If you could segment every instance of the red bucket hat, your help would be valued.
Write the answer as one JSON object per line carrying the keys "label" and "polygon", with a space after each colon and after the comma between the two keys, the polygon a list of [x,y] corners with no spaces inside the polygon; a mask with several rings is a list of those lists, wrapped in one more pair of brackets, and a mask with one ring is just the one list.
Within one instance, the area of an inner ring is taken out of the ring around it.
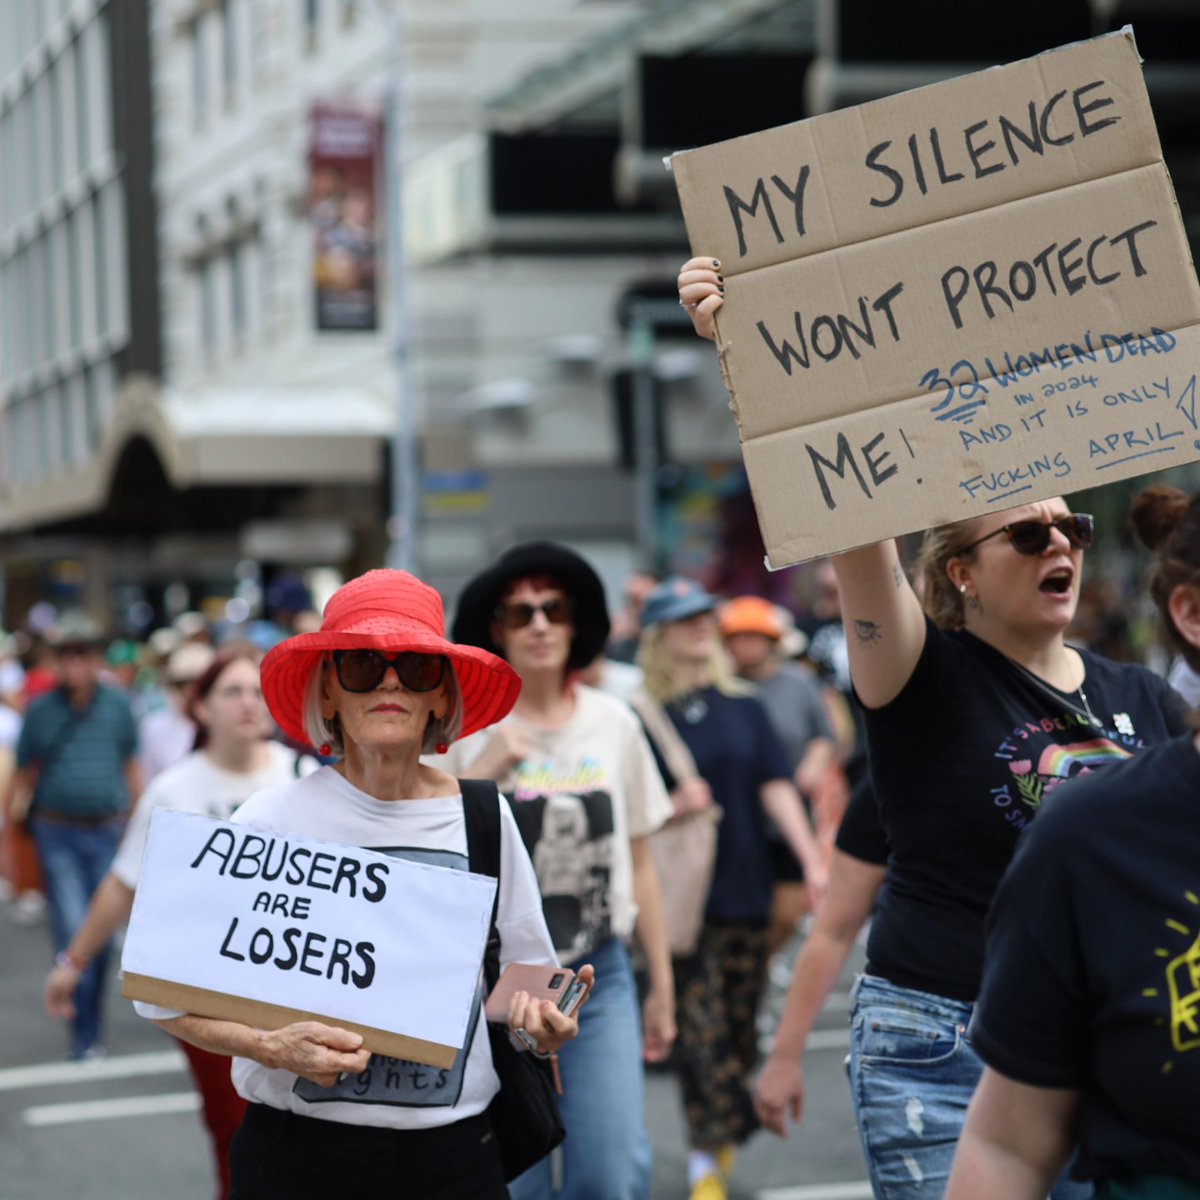
{"label": "red bucket hat", "polygon": [[286,639],[268,652],[261,664],[262,691],[271,713],[282,730],[293,740],[308,745],[303,712],[305,696],[311,675],[325,653],[340,649],[369,649],[388,652],[409,651],[444,655],[452,663],[462,697],[462,737],[492,724],[507,714],[515,703],[521,686],[519,677],[503,659],[487,651],[446,640],[444,610],[440,593],[405,571],[378,568],[352,580],[335,592],[326,605],[320,630]]}

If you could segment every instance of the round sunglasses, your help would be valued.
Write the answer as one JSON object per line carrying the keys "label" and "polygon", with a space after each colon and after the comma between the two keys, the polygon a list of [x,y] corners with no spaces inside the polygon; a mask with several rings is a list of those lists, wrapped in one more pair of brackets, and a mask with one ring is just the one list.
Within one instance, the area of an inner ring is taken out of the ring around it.
{"label": "round sunglasses", "polygon": [[353,650],[334,651],[333,660],[340,685],[346,692],[365,693],[375,690],[383,681],[389,668],[393,668],[404,688],[412,692],[428,692],[438,687],[443,681],[447,664],[446,658],[440,655],[406,651],[390,656],[371,650]]}
{"label": "round sunglasses", "polygon": [[1093,514],[1077,513],[1059,517],[1047,522],[1034,519],[1029,519],[1006,524],[956,551],[956,555],[964,554],[985,542],[1002,534],[1007,534],[1014,549],[1022,555],[1035,556],[1042,554],[1049,545],[1052,530],[1057,529],[1067,540],[1073,549],[1088,549],[1094,544],[1095,525]]}

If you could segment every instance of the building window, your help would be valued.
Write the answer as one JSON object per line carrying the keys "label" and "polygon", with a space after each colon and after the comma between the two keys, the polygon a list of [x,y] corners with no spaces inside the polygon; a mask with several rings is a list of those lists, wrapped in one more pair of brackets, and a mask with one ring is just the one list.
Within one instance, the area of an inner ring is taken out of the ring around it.
{"label": "building window", "polygon": [[238,22],[241,7],[237,0],[227,0],[223,10],[219,10],[217,16],[221,23],[222,51],[223,100],[227,109],[233,107],[237,99],[239,65]]}
{"label": "building window", "polygon": [[239,237],[231,242],[229,252],[230,312],[232,331],[232,340],[235,347],[243,347],[246,343],[248,309],[247,307],[245,262],[246,256],[246,243]]}
{"label": "building window", "polygon": [[51,393],[43,391],[34,395],[31,400],[35,416],[36,428],[36,443],[35,470],[37,478],[45,478],[53,469],[53,448],[50,430],[51,404]]}
{"label": "building window", "polygon": [[80,348],[83,338],[83,324],[82,293],[84,282],[81,270],[82,261],[80,243],[79,215],[77,210],[68,214],[66,219],[67,237],[67,286],[69,347],[72,352]]}
{"label": "building window", "polygon": [[60,437],[60,465],[65,471],[75,462],[74,430],[70,388],[65,383],[56,390],[57,423]]}
{"label": "building window", "polygon": [[110,250],[107,225],[104,219],[103,193],[97,192],[92,201],[92,211],[94,262],[93,277],[97,335],[103,338],[109,333],[109,279],[110,267],[108,256]]}
{"label": "building window", "polygon": [[12,120],[10,114],[0,114],[0,233],[8,230],[15,221],[13,198],[13,172],[9,164],[15,160],[10,141],[12,134]]}
{"label": "building window", "polygon": [[196,18],[191,25],[193,122],[197,128],[201,128],[205,123],[208,105],[208,73],[203,16]]}
{"label": "building window", "polygon": [[84,418],[87,448],[90,453],[95,453],[99,446],[101,425],[100,406],[97,390],[96,368],[87,368],[83,375],[84,397]]}
{"label": "building window", "polygon": [[44,195],[42,180],[43,154],[42,90],[40,81],[26,92],[25,99],[27,130],[26,156],[22,169],[28,176],[26,212],[31,211],[37,207]]}
{"label": "building window", "polygon": [[319,40],[320,18],[320,9],[319,0],[304,0],[304,27],[305,51],[310,53],[316,50]]}
{"label": "building window", "polygon": [[215,282],[212,260],[205,258],[199,263],[198,274],[200,295],[201,341],[206,361],[211,361],[217,349],[217,324]]}
{"label": "building window", "polygon": [[81,311],[81,336],[84,346],[92,342],[99,333],[95,300],[95,290],[92,274],[95,269],[96,260],[94,214],[90,198],[75,209],[79,256],[77,261],[80,273],[76,277],[75,287],[79,295]]}
{"label": "building window", "polygon": [[51,158],[51,175],[52,189],[56,194],[63,189],[65,177],[65,147],[63,122],[62,69],[61,60],[56,59],[50,64],[49,73],[50,137],[49,151]]}
{"label": "building window", "polygon": [[88,75],[88,62],[82,35],[73,42],[74,66],[76,145],[78,172],[87,171],[90,164],[89,130],[90,126]]}

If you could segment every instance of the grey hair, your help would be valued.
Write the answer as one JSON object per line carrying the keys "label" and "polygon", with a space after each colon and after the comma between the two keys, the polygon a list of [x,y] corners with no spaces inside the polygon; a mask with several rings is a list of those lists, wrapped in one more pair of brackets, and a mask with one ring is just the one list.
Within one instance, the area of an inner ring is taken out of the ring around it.
{"label": "grey hair", "polygon": [[[345,748],[340,721],[336,714],[327,722],[322,712],[322,677],[332,660],[332,653],[325,653],[316,663],[309,677],[305,692],[302,713],[304,730],[308,740],[313,747],[330,746],[333,756],[344,757]],[[448,745],[457,739],[462,729],[463,707],[461,689],[451,660],[447,659],[449,670],[443,680],[447,703],[445,715],[440,719],[430,718],[420,747],[423,754],[434,754],[441,743]]]}

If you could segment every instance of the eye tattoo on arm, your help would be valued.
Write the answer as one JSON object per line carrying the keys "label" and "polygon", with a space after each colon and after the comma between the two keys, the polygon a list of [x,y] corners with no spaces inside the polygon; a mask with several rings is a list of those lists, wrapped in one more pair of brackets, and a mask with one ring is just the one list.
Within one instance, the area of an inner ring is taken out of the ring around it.
{"label": "eye tattoo on arm", "polygon": [[882,627],[877,623],[872,621],[855,619],[853,623],[856,637],[860,645],[873,645],[882,639]]}

